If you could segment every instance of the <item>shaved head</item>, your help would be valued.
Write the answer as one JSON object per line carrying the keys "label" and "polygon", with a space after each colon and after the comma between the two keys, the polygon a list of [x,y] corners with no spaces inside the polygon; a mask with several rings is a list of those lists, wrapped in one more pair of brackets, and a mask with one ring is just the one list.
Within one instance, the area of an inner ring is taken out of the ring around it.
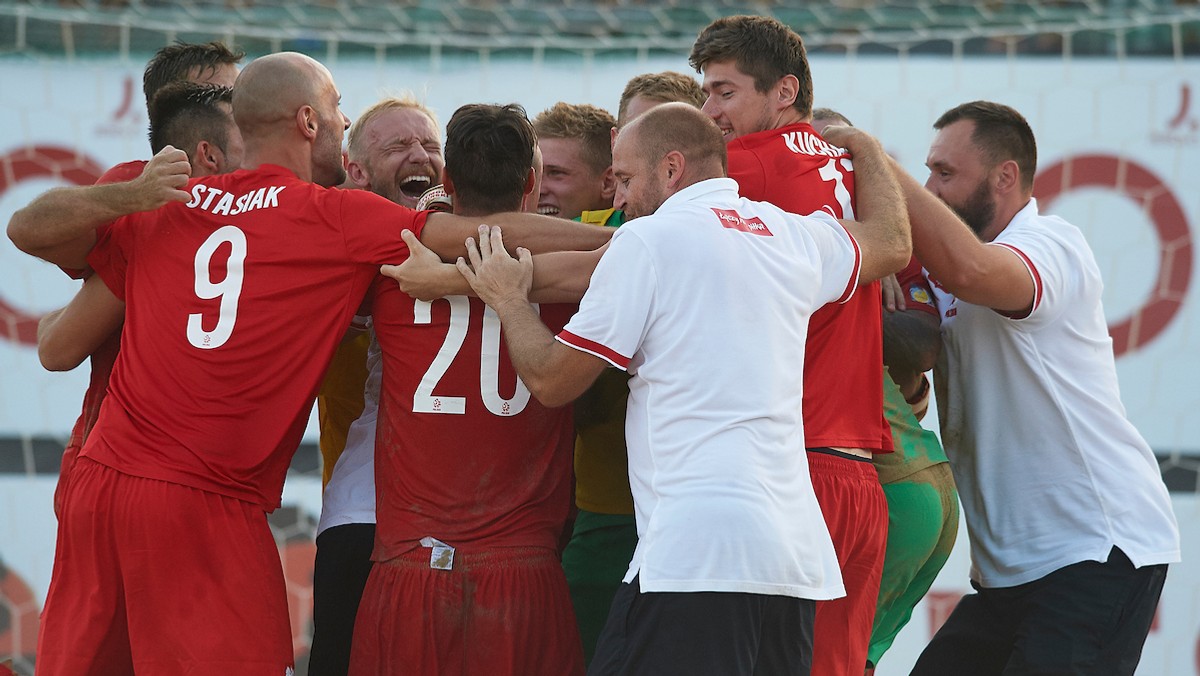
{"label": "shaved head", "polygon": [[246,133],[252,134],[260,128],[291,119],[297,110],[304,105],[317,106],[319,95],[324,88],[333,86],[332,77],[327,69],[320,63],[302,54],[289,52],[268,55],[257,59],[243,69],[236,82],[233,100],[233,107],[236,123]]}
{"label": "shaved head", "polygon": [[233,111],[235,120],[242,133],[248,151],[260,151],[272,145],[295,149],[310,145],[309,162],[312,182],[328,187],[341,184],[345,179],[341,148],[348,121],[339,108],[340,96],[329,70],[314,59],[295,52],[283,52],[262,57],[251,62],[237,78],[233,96]]}
{"label": "shaved head", "polygon": [[[618,134],[617,143],[640,156],[644,161],[655,162],[674,150],[684,155],[690,167],[704,174],[695,180],[724,176],[727,170],[726,146],[721,131],[709,117],[697,108],[686,103],[673,102],[656,106],[634,120]],[[627,142],[621,145],[623,137]]]}
{"label": "shaved head", "polygon": [[676,102],[659,105],[640,115],[618,133],[613,150],[613,169],[617,184],[614,204],[623,210],[628,218],[636,218],[653,214],[670,195],[701,181],[726,176],[727,160],[725,142],[721,131],[706,114],[689,104]]}

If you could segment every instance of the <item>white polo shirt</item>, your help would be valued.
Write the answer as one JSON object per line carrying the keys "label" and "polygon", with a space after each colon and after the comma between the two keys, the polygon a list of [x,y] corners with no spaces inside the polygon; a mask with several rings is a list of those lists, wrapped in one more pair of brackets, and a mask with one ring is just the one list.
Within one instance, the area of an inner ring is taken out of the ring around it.
{"label": "white polo shirt", "polygon": [[1027,318],[1010,318],[989,308],[958,301],[931,279],[942,322],[943,351],[935,372],[942,441],[951,464],[967,520],[972,556],[972,579],[985,587],[1008,587],[1030,582],[1075,562],[1104,561],[1115,544],[1138,566],[1180,561],[1179,534],[1167,491],[1152,451],[1127,418],[1119,393],[1112,347],[1101,303],[1102,282],[1097,264],[1080,230],[1057,217],[1040,215],[1032,199],[991,244],[1009,248],[1021,257],[1035,282],[1035,302]]}
{"label": "white polo shirt", "polygon": [[826,302],[849,299],[858,281],[858,246],[839,223],[823,212],[802,219],[768,204],[740,199],[736,182],[724,178],[699,182],[673,195],[653,215],[631,221],[618,230],[594,274],[579,311],[557,338],[565,344],[600,357],[632,374],[626,426],[630,475],[639,539],[625,582],[638,578],[642,592],[720,591],[778,595],[821,600],[844,595],[834,550],[809,479],[801,417],[804,348],[809,315]]}

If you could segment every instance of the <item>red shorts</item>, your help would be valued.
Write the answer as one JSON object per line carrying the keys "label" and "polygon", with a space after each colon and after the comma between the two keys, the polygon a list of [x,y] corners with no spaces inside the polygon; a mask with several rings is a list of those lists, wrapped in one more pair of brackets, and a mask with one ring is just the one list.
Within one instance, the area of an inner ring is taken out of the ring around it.
{"label": "red shorts", "polygon": [[814,629],[812,674],[824,676],[861,675],[865,667],[879,591],[887,540],[887,502],[872,462],[809,451],[807,455],[812,483],[830,533],[842,573],[846,596],[835,600],[817,602]]}
{"label": "red shorts", "polygon": [[37,669],[39,676],[90,674],[255,674],[283,676],[293,662],[287,603],[279,555],[261,506],[177,484],[126,475],[82,456],[72,468],[59,524],[53,572],[38,636]]}
{"label": "red shorts", "polygon": [[404,674],[412,676],[439,676],[443,674],[503,676],[556,676],[584,674],[582,647],[561,563],[553,551],[536,548],[506,548],[471,554],[456,551],[452,571],[430,568],[430,549],[419,548],[391,560],[375,564],[366,585],[355,624],[350,673],[355,676]]}

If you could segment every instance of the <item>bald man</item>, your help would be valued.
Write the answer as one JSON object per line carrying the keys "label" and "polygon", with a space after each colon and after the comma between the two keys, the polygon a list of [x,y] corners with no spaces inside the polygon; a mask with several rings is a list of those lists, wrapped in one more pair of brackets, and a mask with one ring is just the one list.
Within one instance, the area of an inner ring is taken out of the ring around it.
{"label": "bald man", "polygon": [[[400,262],[409,254],[400,232],[411,229],[437,254],[454,258],[482,219],[414,211],[364,191],[328,190],[344,180],[340,149],[348,121],[339,108],[339,93],[327,68],[300,53],[280,53],[261,58],[244,69],[237,82],[232,106],[246,146],[242,172],[189,180],[186,155],[169,147],[154,157],[140,178],[130,183],[50,191],[14,215],[7,230],[16,245],[28,252],[69,268],[89,264],[127,303],[124,342],[98,422],[80,453],[64,503],[53,574],[39,635],[39,674],[118,673],[232,673],[279,676],[292,668],[292,648],[283,575],[265,514],[280,505],[283,477],[299,441],[321,374],[382,262]],[[493,217],[537,250],[596,247],[608,240],[607,233],[597,228],[526,214]]]}
{"label": "bald man", "polygon": [[738,197],[736,184],[725,177],[726,151],[719,128],[694,106],[671,103],[646,112],[618,135],[614,151],[617,205],[634,218],[618,230],[591,279],[578,313],[556,337],[540,323],[527,298],[534,266],[528,250],[509,258],[496,228],[468,250],[474,270],[458,265],[475,290],[499,314],[514,367],[533,395],[548,406],[565,405],[584,391],[607,366],[631,373],[627,420],[629,467],[640,540],[589,669],[590,674],[661,673],[808,673],[815,599],[831,599],[844,593],[833,548],[800,453],[803,355],[808,317],[823,303],[848,300],[859,283],[900,269],[911,254],[906,217],[877,143],[860,137],[854,151],[865,186],[859,214],[864,222],[842,224],[821,212],[805,218]]}

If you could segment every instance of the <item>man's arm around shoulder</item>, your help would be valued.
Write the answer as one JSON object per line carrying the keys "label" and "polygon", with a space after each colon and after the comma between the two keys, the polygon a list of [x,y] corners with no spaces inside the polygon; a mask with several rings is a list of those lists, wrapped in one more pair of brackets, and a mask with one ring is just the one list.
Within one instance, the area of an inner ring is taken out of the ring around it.
{"label": "man's arm around shoulder", "polygon": [[888,164],[887,156],[879,142],[861,130],[842,126],[826,127],[823,134],[829,142],[847,148],[853,155],[858,221],[842,221],[858,243],[862,259],[859,282],[866,283],[901,270],[910,259],[912,244],[908,217],[900,188]]}
{"label": "man's arm around shoulder", "polygon": [[467,246],[471,266],[460,260],[457,265],[479,297],[496,311],[502,323],[506,342],[514,368],[531,393],[546,407],[559,407],[574,401],[591,385],[608,364],[602,359],[559,343],[529,303],[528,295],[532,282],[534,260],[528,250],[518,249],[518,259],[513,259],[505,250],[500,228],[492,228],[490,233],[480,235],[478,251],[473,243]]}
{"label": "man's arm around shoulder", "polygon": [[151,159],[139,177],[127,182],[89,186],[57,188],[42,194],[25,207],[14,213],[7,227],[8,236],[18,248],[27,253],[64,267],[78,269],[86,267],[86,258],[96,239],[96,228],[126,215],[155,209],[173,201],[186,201],[191,197],[183,189],[191,172],[186,153],[168,146]]}
{"label": "man's arm around shoulder", "polygon": [[1008,247],[984,244],[951,209],[892,160],[892,167],[904,193],[912,226],[914,247],[918,257],[937,283],[962,301],[1008,313],[1023,313],[1032,309],[1035,291],[1034,280],[1018,253]]}

